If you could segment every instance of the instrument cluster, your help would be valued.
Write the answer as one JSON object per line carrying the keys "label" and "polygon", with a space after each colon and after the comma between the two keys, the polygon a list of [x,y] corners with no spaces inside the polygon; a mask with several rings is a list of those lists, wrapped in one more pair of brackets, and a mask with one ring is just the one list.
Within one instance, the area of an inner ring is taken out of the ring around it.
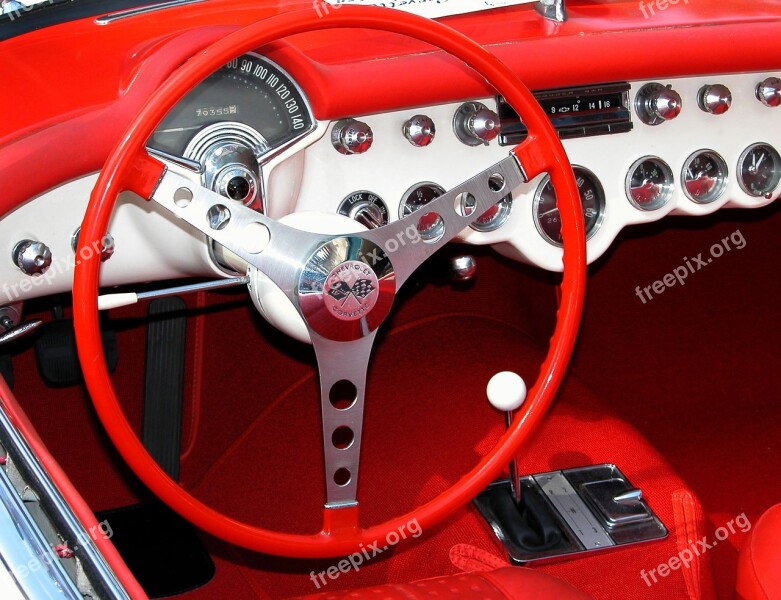
{"label": "instrument cluster", "polygon": [[[772,201],[781,193],[781,109],[781,80],[771,72],[645,82],[623,82],[535,93],[538,101],[558,131],[572,163],[582,203],[586,226],[589,263],[602,256],[623,227],[660,219],[669,214],[704,215],[724,207],[760,207]],[[308,159],[297,210],[334,210],[372,228],[419,210],[450,187],[505,157],[511,146],[523,140],[527,132],[520,118],[500,97],[346,119],[334,125],[328,143],[316,143],[306,150]],[[463,242],[494,245],[502,254],[552,270],[560,270],[562,241],[554,191],[547,175],[521,185],[459,236]],[[320,194],[316,203],[310,191],[325,174],[316,167],[327,164],[332,177],[327,199]],[[367,177],[372,183],[371,191],[366,191]]]}

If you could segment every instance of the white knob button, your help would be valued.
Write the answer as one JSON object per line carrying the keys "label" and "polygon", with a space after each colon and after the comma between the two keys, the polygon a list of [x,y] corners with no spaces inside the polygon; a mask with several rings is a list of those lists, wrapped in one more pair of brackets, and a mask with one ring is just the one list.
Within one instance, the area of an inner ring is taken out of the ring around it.
{"label": "white knob button", "polygon": [[517,410],[525,401],[527,393],[527,388],[525,382],[518,374],[508,371],[504,371],[496,374],[491,378],[487,386],[487,397],[492,406],[504,412]]}

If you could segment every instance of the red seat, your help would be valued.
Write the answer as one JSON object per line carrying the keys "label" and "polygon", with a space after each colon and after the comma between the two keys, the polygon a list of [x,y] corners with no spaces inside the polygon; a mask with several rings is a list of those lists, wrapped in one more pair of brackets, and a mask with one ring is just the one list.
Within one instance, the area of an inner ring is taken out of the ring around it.
{"label": "red seat", "polygon": [[590,596],[559,579],[531,569],[514,567],[505,567],[493,571],[465,573],[423,580],[406,584],[391,584],[355,590],[332,592],[323,592],[302,597],[306,599],[331,600],[364,599],[368,598],[380,600],[410,600],[436,597],[441,598],[473,598],[483,600],[505,599],[526,600],[589,600]]}
{"label": "red seat", "polygon": [[781,600],[781,578],[778,573],[781,562],[781,503],[767,510],[754,526],[740,553],[738,564],[735,598],[742,600]]}

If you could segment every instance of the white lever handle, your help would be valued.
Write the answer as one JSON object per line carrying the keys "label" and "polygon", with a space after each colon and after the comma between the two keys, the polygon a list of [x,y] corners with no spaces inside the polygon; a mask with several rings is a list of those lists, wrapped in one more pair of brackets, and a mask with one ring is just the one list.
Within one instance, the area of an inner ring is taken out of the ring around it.
{"label": "white lever handle", "polygon": [[504,371],[496,374],[490,379],[486,390],[488,399],[491,404],[500,411],[507,412],[515,411],[522,405],[526,398],[527,392],[527,388],[523,379],[518,374],[508,371]]}

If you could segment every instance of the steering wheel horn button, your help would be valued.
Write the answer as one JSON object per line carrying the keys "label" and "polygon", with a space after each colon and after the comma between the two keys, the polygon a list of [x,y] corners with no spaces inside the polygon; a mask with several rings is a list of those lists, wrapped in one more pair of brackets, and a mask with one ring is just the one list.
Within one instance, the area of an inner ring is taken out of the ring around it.
{"label": "steering wheel horn button", "polygon": [[396,290],[395,274],[390,261],[384,250],[370,241],[355,237],[337,237],[323,244],[309,259],[301,274],[298,286],[299,307],[305,320],[314,331],[325,338],[336,341],[351,341],[367,336],[376,330],[389,313]]}

